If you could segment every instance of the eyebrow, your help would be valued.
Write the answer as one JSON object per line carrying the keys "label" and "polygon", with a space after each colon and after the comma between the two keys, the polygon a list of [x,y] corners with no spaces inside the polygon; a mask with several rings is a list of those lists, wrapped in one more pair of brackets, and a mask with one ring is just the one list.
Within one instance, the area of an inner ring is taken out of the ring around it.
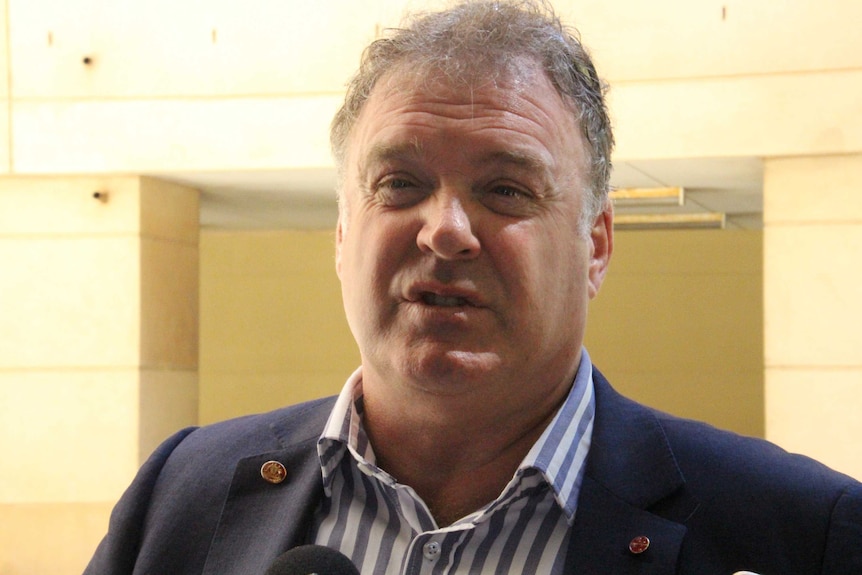
{"label": "eyebrow", "polygon": [[504,150],[491,153],[487,157],[483,158],[482,163],[496,163],[512,165],[531,171],[549,175],[552,166],[537,155],[516,150]]}
{"label": "eyebrow", "polygon": [[[413,139],[412,141],[394,144],[381,143],[374,146],[364,159],[360,161],[359,168],[360,174],[365,174],[369,165],[381,162],[421,158],[424,154],[424,147],[418,139]],[[480,158],[480,164],[497,164],[512,165],[533,172],[540,173],[547,178],[552,167],[537,155],[516,150],[498,150]]]}
{"label": "eyebrow", "polygon": [[420,158],[423,154],[423,146],[416,138],[411,141],[402,143],[394,144],[381,143],[374,145],[366,156],[360,159],[358,166],[360,176],[364,179],[370,165],[382,163],[395,160],[402,160]]}

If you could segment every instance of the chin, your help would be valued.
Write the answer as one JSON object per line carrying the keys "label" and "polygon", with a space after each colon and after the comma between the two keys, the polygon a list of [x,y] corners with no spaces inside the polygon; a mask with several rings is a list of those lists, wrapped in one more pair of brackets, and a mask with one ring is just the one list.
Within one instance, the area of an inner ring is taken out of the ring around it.
{"label": "chin", "polygon": [[406,375],[424,388],[441,392],[454,392],[466,385],[473,389],[488,377],[496,378],[502,366],[499,356],[493,352],[481,351],[446,350],[429,353],[412,353],[406,364]]}

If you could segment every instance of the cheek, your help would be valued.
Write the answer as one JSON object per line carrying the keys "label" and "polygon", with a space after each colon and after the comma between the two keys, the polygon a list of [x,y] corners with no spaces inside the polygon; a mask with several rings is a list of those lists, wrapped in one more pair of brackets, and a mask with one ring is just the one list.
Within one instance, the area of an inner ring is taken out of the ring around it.
{"label": "cheek", "polygon": [[535,256],[532,260],[534,264],[532,272],[536,279],[539,300],[539,305],[543,305],[542,300],[557,308],[559,314],[565,314],[587,297],[589,260],[585,242],[568,235],[563,236],[548,234],[543,241]]}
{"label": "cheek", "polygon": [[351,289],[365,292],[364,297],[381,297],[387,291],[396,272],[406,263],[411,246],[417,245],[414,238],[398,219],[389,214],[376,214],[368,218],[354,218],[343,237],[340,261],[342,283],[351,283]]}

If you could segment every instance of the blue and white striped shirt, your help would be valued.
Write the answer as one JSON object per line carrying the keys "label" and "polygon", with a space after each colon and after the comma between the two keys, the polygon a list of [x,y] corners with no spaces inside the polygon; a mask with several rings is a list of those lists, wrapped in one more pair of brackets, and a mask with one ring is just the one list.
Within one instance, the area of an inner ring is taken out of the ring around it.
{"label": "blue and white striped shirt", "polygon": [[363,575],[387,575],[530,574],[540,573],[555,575],[562,573],[570,533],[592,433],[594,402],[591,362],[585,349],[570,394],[549,425],[524,459],[510,482],[497,499],[451,525],[441,528],[437,526],[426,505],[410,486],[402,485],[375,464],[375,457],[362,426],[361,370],[357,370],[347,381],[334,407],[318,445],[326,497],[318,510],[312,535],[315,543],[336,549],[350,558]]}

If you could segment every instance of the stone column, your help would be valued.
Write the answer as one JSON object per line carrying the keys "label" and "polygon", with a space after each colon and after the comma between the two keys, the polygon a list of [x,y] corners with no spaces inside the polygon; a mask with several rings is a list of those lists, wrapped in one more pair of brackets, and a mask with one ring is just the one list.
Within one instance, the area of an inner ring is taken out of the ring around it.
{"label": "stone column", "polygon": [[862,155],[847,155],[772,159],[765,162],[764,201],[764,272],[766,437],[788,449],[808,454],[841,471],[862,479],[862,451],[858,442],[862,432],[862,256]]}
{"label": "stone column", "polygon": [[197,421],[198,225],[198,191],[142,177],[45,177],[0,177],[0,571],[11,573],[80,573],[106,529],[108,513],[147,455],[168,433]]}

